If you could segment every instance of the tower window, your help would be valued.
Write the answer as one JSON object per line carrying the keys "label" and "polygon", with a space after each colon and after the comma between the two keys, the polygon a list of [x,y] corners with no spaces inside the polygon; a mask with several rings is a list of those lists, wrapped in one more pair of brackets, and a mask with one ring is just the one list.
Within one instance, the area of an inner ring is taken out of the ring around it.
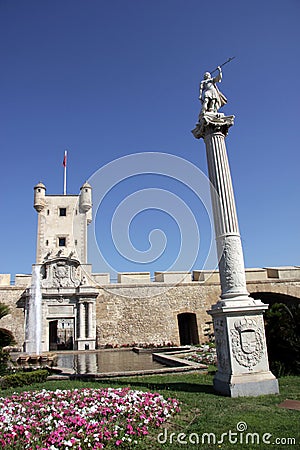
{"label": "tower window", "polygon": [[60,247],[62,247],[66,246],[66,238],[64,237],[59,237],[58,239],[58,243]]}
{"label": "tower window", "polygon": [[49,242],[50,241],[46,240],[46,246],[48,246]]}
{"label": "tower window", "polygon": [[66,216],[66,208],[59,208],[59,216]]}
{"label": "tower window", "polygon": [[48,208],[47,213],[48,216],[50,214],[50,210]]}
{"label": "tower window", "polygon": [[77,238],[75,241],[75,245],[77,245]]}

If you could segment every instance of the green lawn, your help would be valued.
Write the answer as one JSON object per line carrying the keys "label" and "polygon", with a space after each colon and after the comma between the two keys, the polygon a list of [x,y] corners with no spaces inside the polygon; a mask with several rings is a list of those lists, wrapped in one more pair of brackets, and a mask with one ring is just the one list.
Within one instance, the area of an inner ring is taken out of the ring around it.
{"label": "green lawn", "polygon": [[[212,375],[192,374],[161,375],[115,379],[110,381],[48,381],[42,385],[33,385],[22,388],[0,391],[0,396],[8,396],[15,392],[19,392],[31,389],[68,389],[84,387],[117,387],[130,386],[134,389],[157,391],[168,397],[177,398],[181,403],[181,411],[167,424],[166,429],[158,429],[134,448],[140,449],[193,449],[197,448],[210,449],[265,449],[269,448],[288,449],[300,448],[300,429],[299,425],[300,411],[279,408],[278,404],[287,399],[300,400],[300,377],[284,377],[279,379],[280,389],[280,395],[271,395],[252,398],[233,398],[223,397],[215,394],[212,387]],[[237,432],[237,425],[241,421],[240,427],[247,426],[247,431]],[[288,443],[288,438],[295,438],[295,444]],[[158,434],[163,432],[160,436],[160,442],[158,442]],[[211,433],[210,437],[203,433]]]}

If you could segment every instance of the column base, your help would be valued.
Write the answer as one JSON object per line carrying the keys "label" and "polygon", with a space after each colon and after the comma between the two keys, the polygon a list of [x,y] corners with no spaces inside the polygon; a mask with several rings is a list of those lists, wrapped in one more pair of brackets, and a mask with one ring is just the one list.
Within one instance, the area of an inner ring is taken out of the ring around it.
{"label": "column base", "polygon": [[235,300],[220,301],[208,312],[213,316],[215,338],[218,364],[218,370],[214,379],[214,387],[216,391],[223,395],[234,397],[267,395],[280,393],[277,380],[269,369],[268,359],[264,328],[263,313],[267,306],[260,301],[252,299],[251,297],[245,298],[241,297]]}
{"label": "column base", "polygon": [[222,375],[217,373],[214,379],[214,389],[222,395],[233,397],[256,396],[274,394],[278,394],[279,390],[278,381],[270,371],[265,373],[233,375],[226,379]]}
{"label": "column base", "polygon": [[238,294],[228,294],[222,295],[220,299],[216,304],[212,305],[211,311],[208,311],[211,315],[218,314],[218,312],[227,313],[232,313],[230,314],[238,313],[242,314],[248,312],[263,312],[268,309],[268,305],[264,304],[261,300],[250,297],[249,294],[240,293]]}

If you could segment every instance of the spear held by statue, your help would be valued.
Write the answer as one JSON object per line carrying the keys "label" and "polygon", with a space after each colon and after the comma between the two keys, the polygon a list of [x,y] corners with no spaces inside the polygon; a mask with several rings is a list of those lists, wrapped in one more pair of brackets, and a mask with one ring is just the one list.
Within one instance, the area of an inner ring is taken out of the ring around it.
{"label": "spear held by statue", "polygon": [[232,61],[235,57],[235,56],[230,58],[222,64],[213,70],[209,72],[211,73],[211,74],[219,70],[219,68],[221,68],[228,63]]}

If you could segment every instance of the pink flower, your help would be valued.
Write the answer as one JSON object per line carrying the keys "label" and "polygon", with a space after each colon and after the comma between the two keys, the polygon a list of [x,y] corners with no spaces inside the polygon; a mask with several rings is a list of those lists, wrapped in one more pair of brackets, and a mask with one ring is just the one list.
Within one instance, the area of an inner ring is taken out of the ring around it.
{"label": "pink flower", "polygon": [[11,445],[29,450],[33,448],[40,450],[75,448],[79,450],[89,447],[93,450],[103,449],[108,442],[120,446],[125,441],[130,441],[132,434],[141,438],[149,433],[149,429],[160,425],[169,417],[179,411],[179,402],[174,399],[165,400],[160,394],[154,393],[130,390],[130,388],[117,389],[109,388],[105,389],[91,389],[57,390],[53,392],[44,390],[35,392],[25,392],[5,398],[0,398],[0,445],[4,450],[6,446]]}

